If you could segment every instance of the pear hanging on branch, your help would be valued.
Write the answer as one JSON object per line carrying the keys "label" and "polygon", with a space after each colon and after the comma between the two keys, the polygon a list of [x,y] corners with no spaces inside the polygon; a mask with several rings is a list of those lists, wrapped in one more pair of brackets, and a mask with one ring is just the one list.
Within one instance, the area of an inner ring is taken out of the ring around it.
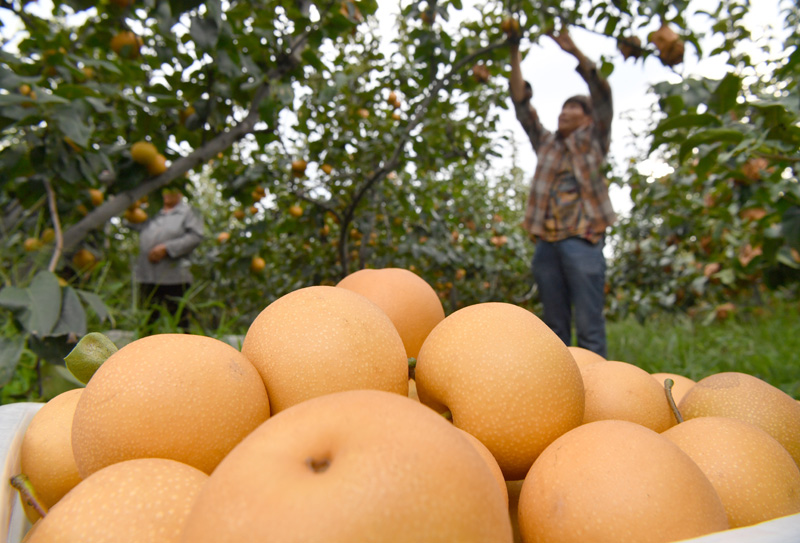
{"label": "pear hanging on branch", "polygon": [[683,62],[685,46],[683,40],[669,27],[667,23],[662,23],[662,26],[648,36],[649,41],[655,45],[659,52],[659,58],[664,65],[669,67],[674,66]]}
{"label": "pear hanging on branch", "polygon": [[641,39],[638,36],[622,37],[618,41],[617,47],[625,60],[631,57],[635,59],[641,58],[643,51]]}

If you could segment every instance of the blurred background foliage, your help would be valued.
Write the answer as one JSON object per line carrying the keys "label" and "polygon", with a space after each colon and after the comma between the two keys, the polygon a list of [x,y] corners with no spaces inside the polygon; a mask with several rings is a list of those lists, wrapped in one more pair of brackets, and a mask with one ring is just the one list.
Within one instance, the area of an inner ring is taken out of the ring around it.
{"label": "blurred background foliage", "polygon": [[[465,7],[460,0],[403,0],[390,47],[378,47],[377,0],[310,1],[306,0],[209,1],[173,0],[54,1],[51,14],[33,8],[38,3],[12,0],[0,6],[22,29],[0,49],[0,315],[0,383],[3,401],[50,396],[75,384],[63,370],[63,357],[86,330],[125,329],[129,338],[176,329],[177,319],[164,316],[150,327],[130,277],[138,241],[127,225],[135,213],[156,214],[162,186],[180,184],[206,220],[207,238],[192,258],[197,281],[183,302],[192,310],[192,333],[240,336],[264,306],[294,288],[333,283],[362,267],[407,267],[434,286],[447,312],[482,301],[506,301],[539,311],[529,267],[534,248],[520,227],[528,185],[514,155],[495,160],[513,146],[498,124],[498,109],[508,107],[505,20],[513,16],[520,24],[524,49],[553,26],[579,26],[620,43],[620,56],[598,59],[605,75],[627,56],[672,65],[676,62],[647,31],[656,20],[672,29],[688,55],[724,57],[729,73],[720,80],[693,78],[655,85],[650,125],[637,137],[647,144],[640,158],[667,163],[670,173],[657,179],[632,163],[608,172],[610,182],[629,188],[634,207],[612,231],[607,310],[611,321],[646,323],[674,314],[706,323],[747,316],[775,301],[796,305],[800,262],[799,126],[797,4],[780,2],[785,28],[782,53],[757,69],[742,44],[751,39],[743,19],[752,6],[743,0],[722,0],[708,13],[718,48],[707,52],[685,15],[698,9],[693,1],[530,2],[490,0],[475,3],[482,17],[453,25]],[[136,141],[150,141],[167,158],[167,171],[153,173],[133,160],[129,148]]]}

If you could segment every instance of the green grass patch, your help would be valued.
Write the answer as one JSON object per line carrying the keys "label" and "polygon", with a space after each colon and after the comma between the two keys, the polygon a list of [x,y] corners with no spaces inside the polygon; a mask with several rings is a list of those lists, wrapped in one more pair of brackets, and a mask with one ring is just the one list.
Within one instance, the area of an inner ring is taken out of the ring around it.
{"label": "green grass patch", "polygon": [[778,301],[767,306],[758,308],[726,320],[707,323],[684,316],[662,314],[643,325],[633,319],[607,323],[608,347],[608,359],[632,363],[652,373],[659,372],[675,373],[697,380],[718,372],[742,372],[758,377],[783,390],[796,399],[800,399],[800,307],[795,303]]}

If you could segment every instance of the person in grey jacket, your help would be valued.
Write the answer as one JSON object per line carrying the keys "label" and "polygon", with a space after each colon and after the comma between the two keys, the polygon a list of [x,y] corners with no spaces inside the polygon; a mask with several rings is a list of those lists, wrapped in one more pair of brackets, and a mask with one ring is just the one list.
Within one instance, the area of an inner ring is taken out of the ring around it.
{"label": "person in grey jacket", "polygon": [[[139,253],[134,269],[134,279],[138,283],[141,297],[144,303],[154,305],[163,304],[172,316],[177,313],[180,299],[192,283],[193,277],[189,268],[189,254],[202,242],[204,235],[204,221],[184,199],[179,189],[169,188],[162,191],[163,207],[158,213],[139,225],[130,225],[139,232]],[[188,329],[189,321],[188,311],[185,307],[178,322],[184,330]],[[149,324],[157,320],[158,314],[154,309],[150,315]]]}

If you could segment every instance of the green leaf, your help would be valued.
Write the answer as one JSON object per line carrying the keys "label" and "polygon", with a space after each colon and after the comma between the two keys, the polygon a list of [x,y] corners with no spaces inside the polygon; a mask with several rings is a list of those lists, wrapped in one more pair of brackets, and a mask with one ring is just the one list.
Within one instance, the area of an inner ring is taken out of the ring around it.
{"label": "green leaf", "polygon": [[196,8],[203,3],[203,0],[169,0],[169,5],[172,13],[176,16],[182,13],[187,12],[191,10]]}
{"label": "green leaf", "polygon": [[294,93],[291,84],[281,84],[273,86],[273,95],[276,101],[281,104],[285,106],[289,106],[293,103],[294,97]]}
{"label": "green leaf", "polygon": [[59,127],[64,135],[69,137],[78,145],[83,148],[88,147],[90,138],[93,131],[93,124],[84,124],[85,112],[79,111],[85,108],[61,108],[52,115],[58,123]]}
{"label": "green leaf", "polygon": [[88,66],[110,72],[118,76],[122,73],[115,63],[103,60],[99,60],[88,58],[82,60]]}
{"label": "green leaf", "polygon": [[102,322],[106,320],[111,320],[111,317],[108,308],[100,296],[88,291],[80,290],[75,290],[85,304],[91,308],[100,320]]}
{"label": "green leaf", "polygon": [[780,77],[784,78],[789,76],[793,71],[797,69],[798,64],[800,64],[800,48],[796,47],[792,53],[787,57],[785,63],[782,67],[777,70],[776,74]]}
{"label": "green leaf", "polygon": [[31,98],[20,94],[14,93],[7,94],[0,94],[0,107],[7,106],[15,105],[19,105],[31,102]]}
{"label": "green leaf", "polygon": [[217,50],[216,66],[220,73],[232,79],[234,79],[241,75],[241,71],[225,50]]}
{"label": "green leaf", "polygon": [[0,306],[8,309],[16,313],[29,309],[30,301],[30,297],[26,290],[13,286],[8,286],[0,290]]}
{"label": "green leaf", "polygon": [[607,36],[613,36],[613,35],[620,20],[616,17],[610,16],[607,20],[604,32]]}
{"label": "green leaf", "polygon": [[154,10],[152,10],[149,14],[157,19],[157,25],[164,28],[171,26],[173,23],[172,11],[169,2],[158,2]]}
{"label": "green leaf", "polygon": [[34,278],[30,285],[26,290],[31,300],[28,318],[23,323],[25,329],[36,336],[43,337],[49,335],[59,318],[61,311],[61,288],[55,275],[46,271],[41,271]]}
{"label": "green leaf", "polygon": [[[278,106],[271,96],[269,96],[261,102],[258,107],[260,116],[260,118],[270,123],[280,108]],[[261,133],[257,133],[256,136],[257,141],[259,141],[259,145],[263,146],[262,140],[263,138],[259,137]]]}
{"label": "green leaf", "polygon": [[767,122],[771,126],[786,122],[790,122],[794,119],[790,109],[795,104],[785,99],[775,99],[773,100],[768,100],[754,101],[749,103]]}
{"label": "green leaf", "polygon": [[783,215],[781,222],[781,232],[788,244],[797,250],[800,250],[800,207],[795,206],[788,209]]}
{"label": "green leaf", "polygon": [[0,178],[0,188],[17,177],[23,176],[30,172],[30,164],[26,149],[21,145],[11,145],[0,151],[0,171],[3,171],[3,175]]}
{"label": "green leaf", "polygon": [[742,78],[729,72],[719,83],[712,94],[712,99],[710,103],[718,113],[724,113],[729,111],[736,106],[739,93],[741,90]]}
{"label": "green leaf", "polygon": [[97,332],[93,332],[83,336],[73,349],[65,358],[66,366],[70,373],[82,383],[86,384],[101,365],[112,355],[118,350],[115,344],[106,336]]}
{"label": "green leaf", "polygon": [[9,383],[15,372],[25,345],[25,336],[20,335],[10,338],[0,337],[0,388]]}
{"label": "green leaf", "polygon": [[108,106],[105,101],[95,97],[87,97],[83,99],[90,105],[91,105],[95,112],[99,114],[103,114],[108,113],[114,111],[114,109]]}
{"label": "green leaf", "polygon": [[78,295],[75,290],[70,287],[64,287],[60,318],[54,327],[51,335],[55,336],[73,334],[79,337],[85,335],[87,330],[86,313]]}
{"label": "green leaf", "polygon": [[63,2],[71,7],[76,11],[83,11],[96,6],[96,3],[91,0],[68,0]]}
{"label": "green leaf", "polygon": [[603,57],[601,64],[599,72],[602,78],[607,79],[611,75],[614,69],[614,64],[605,60]]}
{"label": "green leaf", "polygon": [[800,269],[800,264],[793,257],[788,247],[782,247],[778,253],[776,259],[779,263],[791,268],[796,269]]}
{"label": "green leaf", "polygon": [[57,395],[63,391],[84,387],[85,384],[75,377],[66,367],[55,364],[48,364],[45,376],[45,386],[47,390],[45,396],[49,398],[54,397],[53,394]]}
{"label": "green leaf", "polygon": [[49,361],[49,363],[42,365],[42,394],[45,399],[51,399],[66,391],[81,387],[83,385],[73,376],[72,376],[65,366]]}
{"label": "green leaf", "polygon": [[730,268],[727,268],[722,270],[715,275],[723,284],[728,285],[732,285],[735,281],[735,275],[734,270]]}
{"label": "green leaf", "polygon": [[42,94],[37,94],[36,103],[41,105],[42,104],[70,104],[69,100],[57,95],[49,93],[40,93]]}
{"label": "green leaf", "polygon": [[313,66],[316,70],[322,71],[325,69],[325,65],[322,62],[317,54],[313,51],[309,49],[305,49],[301,55],[306,64]]}
{"label": "green leaf", "polygon": [[743,140],[744,135],[739,131],[732,129],[723,129],[710,129],[695,134],[690,137],[680,146],[679,161],[683,162],[696,146],[704,144],[719,143],[727,142],[730,143],[737,143]]}
{"label": "green leaf", "polygon": [[28,348],[38,357],[55,364],[63,364],[63,359],[69,352],[75,343],[68,343],[68,336],[49,336],[41,338],[31,335],[28,341]]}
{"label": "green leaf", "polygon": [[669,130],[680,128],[716,126],[722,126],[722,123],[718,117],[712,114],[705,113],[703,114],[690,114],[675,116],[671,116],[660,122],[653,132],[654,136],[658,136]]}
{"label": "green leaf", "polygon": [[349,19],[338,12],[336,9],[335,12],[326,21],[323,30],[325,35],[334,37],[344,33],[352,28],[353,26]]}
{"label": "green leaf", "polygon": [[219,35],[219,27],[215,21],[205,18],[193,17],[191,24],[190,33],[198,49],[205,51],[215,49]]}

